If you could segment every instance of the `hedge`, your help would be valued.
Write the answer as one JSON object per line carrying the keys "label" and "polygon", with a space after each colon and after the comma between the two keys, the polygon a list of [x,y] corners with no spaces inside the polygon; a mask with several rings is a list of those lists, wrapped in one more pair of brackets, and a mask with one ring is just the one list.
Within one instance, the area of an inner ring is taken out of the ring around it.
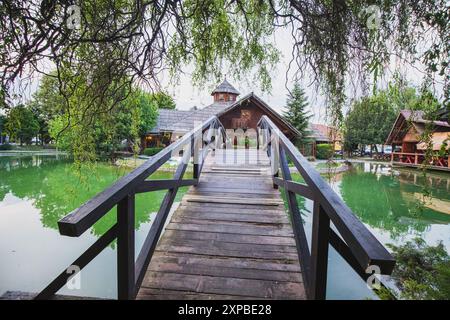
{"label": "hedge", "polygon": [[3,144],[1,145],[0,146],[0,150],[4,151],[8,150],[12,150],[13,148],[14,147],[10,144]]}
{"label": "hedge", "polygon": [[330,159],[333,155],[333,146],[330,144],[318,144],[316,148],[316,155],[317,159]]}
{"label": "hedge", "polygon": [[161,147],[151,147],[153,148],[148,148],[144,149],[143,154],[148,156],[152,156],[156,154],[162,150],[163,149],[165,148]]}

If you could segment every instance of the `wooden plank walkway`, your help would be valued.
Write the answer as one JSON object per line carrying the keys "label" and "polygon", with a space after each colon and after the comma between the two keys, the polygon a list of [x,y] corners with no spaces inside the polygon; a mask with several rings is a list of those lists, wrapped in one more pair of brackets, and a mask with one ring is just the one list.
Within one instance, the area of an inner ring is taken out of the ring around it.
{"label": "wooden plank walkway", "polygon": [[[20,291],[6,291],[1,297],[0,295],[0,300],[32,300],[36,297],[37,293],[33,293]],[[82,296],[65,295],[57,294],[52,297],[48,300],[109,300],[107,299],[100,298],[94,297],[80,297]]]}
{"label": "wooden plank walkway", "polygon": [[198,186],[190,188],[172,217],[157,246],[136,299],[306,299],[292,228],[279,191],[273,188],[270,174],[269,160],[263,151],[237,149],[239,150],[221,150],[208,156]]}

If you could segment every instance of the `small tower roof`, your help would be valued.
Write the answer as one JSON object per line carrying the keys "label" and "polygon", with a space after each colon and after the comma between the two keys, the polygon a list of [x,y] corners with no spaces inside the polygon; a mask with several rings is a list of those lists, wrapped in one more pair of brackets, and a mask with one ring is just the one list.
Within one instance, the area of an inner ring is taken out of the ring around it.
{"label": "small tower roof", "polygon": [[225,78],[223,82],[219,85],[212,91],[211,95],[213,95],[216,93],[229,93],[238,95],[240,94]]}

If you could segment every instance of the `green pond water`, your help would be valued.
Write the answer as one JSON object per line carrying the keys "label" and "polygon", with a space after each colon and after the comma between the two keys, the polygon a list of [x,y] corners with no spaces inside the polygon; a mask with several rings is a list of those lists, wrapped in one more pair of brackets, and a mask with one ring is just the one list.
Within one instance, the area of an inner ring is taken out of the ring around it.
{"label": "green pond water", "polygon": [[[69,160],[63,157],[57,158],[53,156],[34,156],[30,157],[0,157],[0,295],[9,290],[17,290],[29,292],[39,292],[66,268],[100,236],[106,232],[116,221],[116,210],[113,209],[80,237],[72,238],[59,235],[57,221],[128,172],[129,170],[105,164],[99,164],[77,171]],[[112,298],[116,298],[116,244],[114,242],[81,272],[81,289],[73,290],[63,288],[60,293],[75,295]],[[165,190],[136,195],[136,253],[140,249],[151,226],[153,218],[165,194]],[[169,172],[157,172],[152,175],[152,179],[167,179],[174,175]],[[178,189],[177,202],[186,191],[187,187]]]}
{"label": "green pond water", "polygon": [[[79,238],[64,237],[58,234],[57,221],[71,211],[128,172],[127,170],[102,164],[76,172],[68,159],[51,156],[35,156],[31,157],[0,157],[0,295],[7,290],[37,292],[43,288],[115,223],[115,210],[109,213]],[[392,170],[386,166],[367,163],[355,164],[352,171],[330,175],[329,181],[333,188],[354,211],[361,220],[382,243],[400,244],[419,235],[431,245],[441,240],[450,252],[450,174],[428,174],[426,179],[431,191],[431,197],[424,202],[420,200],[425,181],[420,172],[413,170]],[[76,290],[62,289],[60,293],[74,295],[116,298],[116,247],[114,242],[81,272],[81,289]],[[376,298],[357,274],[330,248],[329,260],[328,299],[353,299]],[[140,249],[165,192],[161,191],[136,195],[136,252]],[[305,223],[305,229],[310,239],[312,201],[299,197],[299,203]],[[168,179],[173,173],[154,173],[153,179]],[[177,196],[178,200],[188,188],[182,188]],[[299,175],[294,175],[296,179],[301,179]]]}
{"label": "green pond water", "polygon": [[[366,163],[353,163],[353,168],[349,171],[338,173],[333,172],[333,168],[329,169],[329,173],[322,175],[365,225],[376,237],[383,244],[403,244],[416,237],[422,238],[430,245],[435,245],[441,240],[450,253],[450,174],[441,172],[430,172],[424,177],[422,172],[414,169],[392,168],[384,164]],[[327,299],[377,299],[377,297],[330,245],[329,250],[329,263],[327,289]],[[298,196],[298,201],[304,221],[304,225],[308,240],[311,240],[312,214],[313,204],[311,200]],[[300,174],[293,174],[294,180],[302,181]],[[392,279],[384,278],[385,283],[389,285],[393,283]],[[431,192],[428,197],[422,197],[425,191]]]}

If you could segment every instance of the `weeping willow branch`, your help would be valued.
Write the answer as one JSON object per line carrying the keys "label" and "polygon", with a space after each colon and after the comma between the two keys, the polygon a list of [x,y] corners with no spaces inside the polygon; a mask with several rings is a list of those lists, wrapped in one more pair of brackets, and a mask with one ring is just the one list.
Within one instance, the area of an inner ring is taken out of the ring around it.
{"label": "weeping willow branch", "polygon": [[[123,89],[138,84],[157,91],[160,87],[160,75],[167,69],[174,78],[183,71],[183,66],[190,64],[195,68],[192,74],[194,84],[202,85],[211,80],[217,81],[225,72],[238,80],[252,73],[265,91],[271,88],[271,71],[279,60],[281,54],[273,44],[273,36],[279,28],[290,30],[292,41],[292,58],[289,68],[294,71],[294,76],[310,79],[327,96],[327,111],[333,127],[337,127],[342,117],[342,108],[348,98],[345,94],[348,82],[367,88],[369,79],[374,85],[386,69],[393,55],[411,63],[420,60],[426,64],[428,77],[442,77],[444,81],[445,102],[448,102],[450,34],[447,24],[449,20],[449,7],[445,0],[354,1],[338,0],[184,0],[123,1],[115,0],[42,0],[3,0],[0,6],[0,83],[3,108],[12,102],[15,82],[34,72],[43,73],[55,67],[61,94],[65,97],[65,112],[68,118],[67,128],[82,123],[88,127],[97,118],[106,115],[121,103]],[[73,29],[71,5],[77,5],[80,10],[79,26]],[[80,93],[79,84],[83,83],[82,103],[73,96]],[[82,109],[76,118],[70,113],[81,105]]]}

